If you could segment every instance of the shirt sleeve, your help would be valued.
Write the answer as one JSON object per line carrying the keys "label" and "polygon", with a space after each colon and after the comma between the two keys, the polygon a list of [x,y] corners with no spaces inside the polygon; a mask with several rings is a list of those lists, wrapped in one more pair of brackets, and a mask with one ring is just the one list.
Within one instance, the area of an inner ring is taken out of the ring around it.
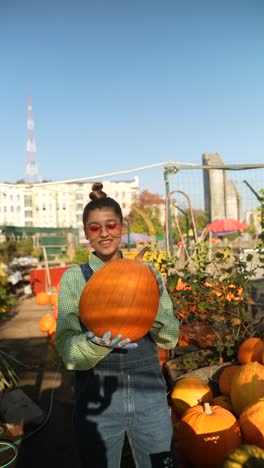
{"label": "shirt sleeve", "polygon": [[163,290],[162,294],[160,298],[159,306],[157,314],[156,319],[150,331],[150,333],[155,342],[157,346],[166,349],[172,349],[177,345],[179,333],[179,321],[175,316],[173,310],[173,305],[169,295],[163,278],[159,272],[160,279],[163,283]]}
{"label": "shirt sleeve", "polygon": [[67,369],[72,370],[87,370],[93,367],[102,359],[111,352],[111,349],[98,346],[87,340],[80,323],[79,314],[79,302],[81,293],[86,284],[81,271],[80,267],[72,267],[64,273],[60,282],[60,287],[58,301],[58,313],[57,326],[55,338],[55,342],[57,346],[58,352],[62,359]]}

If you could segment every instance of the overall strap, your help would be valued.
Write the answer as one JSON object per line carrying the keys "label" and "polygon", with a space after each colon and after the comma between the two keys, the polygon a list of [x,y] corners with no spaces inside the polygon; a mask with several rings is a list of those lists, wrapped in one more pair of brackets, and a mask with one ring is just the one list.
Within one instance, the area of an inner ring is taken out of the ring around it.
{"label": "overall strap", "polygon": [[81,269],[86,282],[90,279],[93,273],[93,271],[88,262],[87,263],[81,264],[80,267]]}
{"label": "overall strap", "polygon": [[[79,265],[81,266],[80,267],[86,282],[90,279],[93,274],[93,271],[90,266],[88,262],[84,264]],[[80,320],[80,324],[83,331],[85,332],[88,330]]]}

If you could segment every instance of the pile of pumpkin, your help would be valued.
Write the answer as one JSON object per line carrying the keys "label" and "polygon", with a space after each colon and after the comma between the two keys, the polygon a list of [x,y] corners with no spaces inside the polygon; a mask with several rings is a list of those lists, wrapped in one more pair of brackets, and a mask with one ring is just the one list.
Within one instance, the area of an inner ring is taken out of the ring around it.
{"label": "pile of pumpkin", "polygon": [[41,318],[39,323],[39,327],[42,332],[47,334],[48,338],[52,341],[54,340],[55,336],[57,322],[58,310],[58,299],[59,283],[56,287],[56,291],[51,293],[43,291],[39,292],[36,296],[36,300],[37,304],[42,305],[51,305],[51,311],[47,313]]}
{"label": "pile of pumpkin", "polygon": [[182,467],[203,468],[238,468],[243,466],[250,467],[264,467],[264,341],[260,338],[253,337],[245,339],[240,345],[237,354],[237,361],[223,366],[220,371],[218,379],[218,391],[216,396],[213,392],[213,386],[197,377],[183,377],[176,381],[172,390],[170,401],[176,448],[182,461]]}

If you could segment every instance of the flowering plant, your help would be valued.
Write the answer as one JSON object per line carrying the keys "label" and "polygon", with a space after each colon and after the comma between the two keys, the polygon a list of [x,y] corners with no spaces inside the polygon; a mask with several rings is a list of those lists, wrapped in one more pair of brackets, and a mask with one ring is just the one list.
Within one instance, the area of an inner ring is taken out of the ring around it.
{"label": "flowering plant", "polygon": [[179,345],[194,344],[202,348],[210,347],[216,349],[222,361],[235,354],[238,344],[243,338],[253,335],[255,331],[255,323],[252,311],[253,300],[251,296],[252,282],[257,268],[264,263],[264,251],[263,246],[259,246],[256,252],[259,259],[258,265],[252,266],[253,254],[248,254],[244,260],[239,254],[235,254],[230,248],[215,251],[210,260],[209,256],[209,242],[196,243],[195,254],[189,259],[184,267],[177,269],[178,259],[169,258],[159,252],[149,254],[157,268],[166,276],[167,289],[172,300],[175,314],[180,322],[180,330]]}
{"label": "flowering plant", "polygon": [[160,271],[166,281],[169,273],[171,269],[175,267],[175,260],[167,255],[166,254],[165,252],[161,251],[156,251],[150,248],[149,249],[144,255],[143,260],[147,262],[152,262],[156,268]]}

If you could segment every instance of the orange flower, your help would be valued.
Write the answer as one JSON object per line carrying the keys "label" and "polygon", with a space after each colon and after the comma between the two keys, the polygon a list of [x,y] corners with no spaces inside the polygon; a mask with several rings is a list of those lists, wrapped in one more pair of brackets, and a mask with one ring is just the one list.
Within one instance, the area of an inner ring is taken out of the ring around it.
{"label": "orange flower", "polygon": [[211,287],[214,285],[209,281],[205,281],[205,286],[207,287]]}
{"label": "orange flower", "polygon": [[178,278],[178,281],[175,289],[178,291],[184,290],[188,290],[192,288],[191,287],[187,285],[187,284],[183,282],[181,278]]}

